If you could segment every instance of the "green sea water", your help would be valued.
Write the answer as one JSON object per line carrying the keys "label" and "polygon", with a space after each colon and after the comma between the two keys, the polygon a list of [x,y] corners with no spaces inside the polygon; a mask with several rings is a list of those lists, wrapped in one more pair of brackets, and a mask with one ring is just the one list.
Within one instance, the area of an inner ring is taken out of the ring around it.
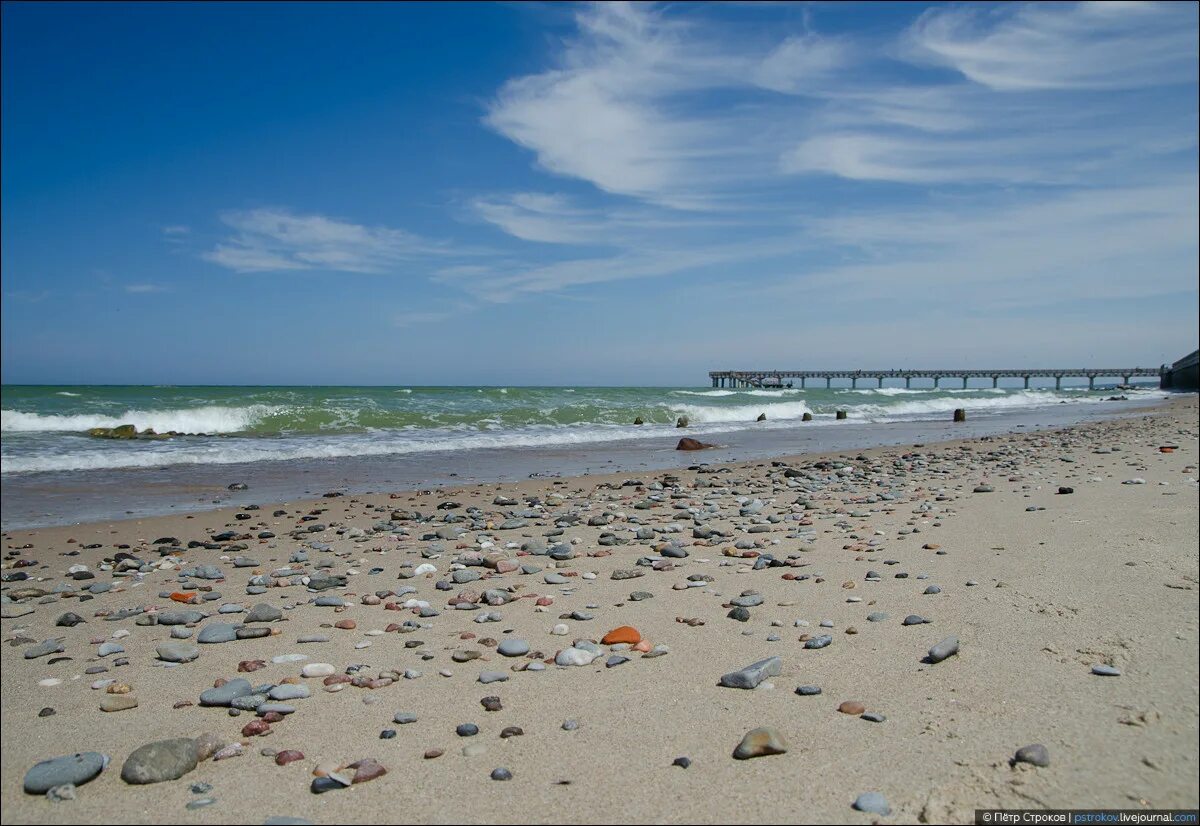
{"label": "green sea water", "polygon": [[[1056,404],[1087,404],[1101,401],[1112,390],[991,388],[948,389],[888,387],[877,389],[724,389],[672,387],[436,387],[3,386],[0,467],[4,474],[339,457],[398,455],[417,452],[577,445],[659,436],[685,416],[693,434],[798,425],[805,412],[813,415],[812,427],[834,425],[837,410],[845,410],[850,421],[895,421],[943,418],[959,406],[979,417]],[[87,436],[88,428],[124,425],[187,434],[164,440],[111,441]]]}

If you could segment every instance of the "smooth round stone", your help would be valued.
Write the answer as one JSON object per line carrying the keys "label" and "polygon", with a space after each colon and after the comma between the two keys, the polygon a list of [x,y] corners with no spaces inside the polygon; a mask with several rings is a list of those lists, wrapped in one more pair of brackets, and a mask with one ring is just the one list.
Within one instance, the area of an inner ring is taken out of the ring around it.
{"label": "smooth round stone", "polygon": [[498,767],[491,772],[490,776],[492,780],[501,781],[512,780],[512,775],[511,771],[503,767]]}
{"label": "smooth round stone", "polygon": [[926,595],[930,595],[937,594],[941,593],[941,588],[936,585],[930,585],[922,592]]}
{"label": "smooth round stone", "polygon": [[330,638],[328,635],[318,634],[302,635],[297,641],[299,643],[322,643],[329,642]]}
{"label": "smooth round stone", "polygon": [[84,752],[53,758],[39,762],[29,769],[24,778],[24,791],[31,794],[44,794],[54,787],[67,784],[78,786],[87,783],[101,773],[111,760],[108,755],[95,752]]}
{"label": "smooth round stone", "polygon": [[285,654],[281,655],[278,655],[272,658],[271,662],[276,664],[291,663],[304,661],[309,659],[308,655],[300,654]]}
{"label": "smooth round stone", "polygon": [[237,638],[237,626],[226,623],[214,623],[202,627],[197,637],[197,642],[203,644],[214,644],[232,641]]}
{"label": "smooth round stone", "polygon": [[178,625],[173,627],[172,625],[170,634],[173,639],[190,639],[194,632],[194,630],[185,626]]}
{"label": "smooth round stone", "polygon": [[326,663],[310,663],[303,666],[301,670],[302,677],[325,677],[332,676],[338,672],[334,665]]}
{"label": "smooth round stone", "polygon": [[800,685],[795,691],[796,694],[802,696],[813,696],[822,694],[822,690],[819,686],[813,685]]}
{"label": "smooth round stone", "polygon": [[1047,748],[1041,744],[1031,744],[1020,748],[1016,752],[1013,759],[1014,762],[1025,763],[1040,767],[1046,767],[1050,765],[1050,760]]}
{"label": "smooth round stone", "polygon": [[1101,676],[1121,676],[1121,671],[1115,667],[1104,664],[1097,664],[1092,666],[1091,671],[1093,674]]}
{"label": "smooth round stone", "polygon": [[523,639],[513,638],[502,640],[497,649],[500,654],[507,657],[515,657],[522,656],[528,653],[530,649],[529,643]]}
{"label": "smooth round stone", "polygon": [[493,682],[500,682],[507,681],[510,677],[506,674],[501,672],[489,671],[484,671],[479,674],[478,681],[483,684],[489,684]]}
{"label": "smooth round stone", "polygon": [[200,694],[200,705],[205,706],[229,706],[234,699],[254,693],[249,681],[242,678],[238,678],[229,681],[223,686],[207,689]]}
{"label": "smooth round stone", "polygon": [[882,815],[887,815],[891,811],[886,799],[882,794],[875,792],[866,792],[858,796],[852,805],[854,809],[867,813]]}
{"label": "smooth round stone", "polygon": [[258,705],[257,712],[260,716],[272,712],[274,712],[285,715],[294,713],[297,710],[295,706],[280,702],[268,702]]}
{"label": "smooth round stone", "polygon": [[869,622],[883,622],[888,619],[888,615],[883,612],[873,612],[866,617]]}
{"label": "smooth round stone", "polygon": [[310,690],[306,685],[292,684],[285,683],[276,686],[269,691],[269,696],[272,700],[279,701],[284,701],[307,698],[311,696]]}
{"label": "smooth round stone", "polygon": [[885,721],[886,717],[882,714],[877,712],[866,712],[861,715],[861,719],[871,722],[881,723]]}
{"label": "smooth round stone", "polygon": [[456,734],[461,737],[467,737],[476,735],[479,733],[479,729],[477,725],[470,723],[464,723],[466,724],[461,724],[456,727]]}
{"label": "smooth round stone", "polygon": [[124,653],[125,649],[119,644],[111,642],[105,642],[98,647],[98,656],[104,657],[119,653]]}
{"label": "smooth round stone", "polygon": [[198,646],[184,643],[164,643],[156,648],[157,657],[163,661],[177,663],[185,663],[193,661],[199,657],[201,652]]}
{"label": "smooth round stone", "polygon": [[416,714],[405,712],[397,712],[393,717],[394,722],[401,725],[415,723],[418,719]]}

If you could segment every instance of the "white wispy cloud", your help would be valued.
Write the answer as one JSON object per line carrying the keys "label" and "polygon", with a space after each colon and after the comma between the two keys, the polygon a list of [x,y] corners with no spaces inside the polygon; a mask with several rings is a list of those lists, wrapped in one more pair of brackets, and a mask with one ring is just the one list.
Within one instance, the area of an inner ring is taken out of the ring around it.
{"label": "white wispy cloud", "polygon": [[447,248],[403,230],[384,227],[371,227],[318,215],[299,215],[284,209],[263,208],[244,211],[230,211],[221,215],[221,221],[235,232],[203,255],[205,259],[239,272],[263,272],[313,269],[360,273],[383,273],[408,260],[446,253]]}
{"label": "white wispy cloud", "polygon": [[721,114],[695,104],[696,99],[738,89],[792,94],[810,89],[848,59],[844,42],[804,32],[767,47],[737,48],[719,28],[675,17],[650,4],[602,3],[583,7],[577,14],[578,36],[566,43],[554,69],[507,81],[489,107],[484,123],[535,154],[538,165],[550,172],[587,181],[601,190],[681,209],[707,209],[715,192],[743,179],[752,166],[754,178],[772,175],[776,164],[760,152],[761,134],[772,131],[771,109],[743,105]]}
{"label": "white wispy cloud", "polygon": [[1081,2],[954,6],[928,9],[911,29],[905,45],[911,58],[949,67],[973,81],[995,89],[1009,91],[1067,89],[1085,90],[1126,89],[1169,83],[1194,82],[1197,75],[1197,4],[1192,2]]}
{"label": "white wispy cloud", "polygon": [[123,288],[125,292],[132,294],[138,294],[159,293],[169,291],[166,286],[154,283],[137,283],[133,284],[126,284]]}

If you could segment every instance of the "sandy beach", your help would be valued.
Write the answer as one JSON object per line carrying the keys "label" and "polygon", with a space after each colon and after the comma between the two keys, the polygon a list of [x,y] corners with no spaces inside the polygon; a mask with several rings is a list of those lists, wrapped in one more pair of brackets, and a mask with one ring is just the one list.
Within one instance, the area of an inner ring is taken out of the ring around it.
{"label": "sandy beach", "polygon": [[[976,808],[1196,808],[1198,800],[1197,398],[1187,395],[1155,410],[1053,430],[707,467],[296,501],[108,523],[8,531],[4,535],[2,817],[5,823],[302,822],[968,822]],[[106,769],[53,775],[76,783],[46,795],[22,790],[35,763],[79,752],[107,754]],[[135,749],[170,738],[203,738],[175,768],[162,759],[134,762],[163,781],[134,786],[121,778]],[[783,753],[734,759],[744,734],[764,726]],[[228,684],[224,706],[201,705],[201,692],[240,678],[250,687]],[[1043,744],[1048,766],[1013,760],[1018,748]],[[254,722],[268,693],[292,709]],[[932,663],[930,648],[956,637],[958,652]],[[753,688],[720,685],[721,677],[778,657],[731,680]],[[161,646],[170,645],[187,662],[165,663]],[[168,625],[161,620],[189,611],[194,622]],[[304,755],[281,767],[277,755],[291,749]]]}

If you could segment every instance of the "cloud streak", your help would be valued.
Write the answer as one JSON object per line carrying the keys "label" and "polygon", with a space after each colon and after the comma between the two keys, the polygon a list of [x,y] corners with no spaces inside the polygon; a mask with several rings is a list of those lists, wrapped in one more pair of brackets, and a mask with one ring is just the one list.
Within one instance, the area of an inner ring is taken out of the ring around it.
{"label": "cloud streak", "polygon": [[358,273],[385,273],[405,261],[448,253],[446,246],[427,241],[406,231],[384,227],[371,227],[318,215],[302,215],[276,208],[225,212],[220,220],[235,232],[204,254],[204,258],[229,269],[242,273],[318,270]]}

